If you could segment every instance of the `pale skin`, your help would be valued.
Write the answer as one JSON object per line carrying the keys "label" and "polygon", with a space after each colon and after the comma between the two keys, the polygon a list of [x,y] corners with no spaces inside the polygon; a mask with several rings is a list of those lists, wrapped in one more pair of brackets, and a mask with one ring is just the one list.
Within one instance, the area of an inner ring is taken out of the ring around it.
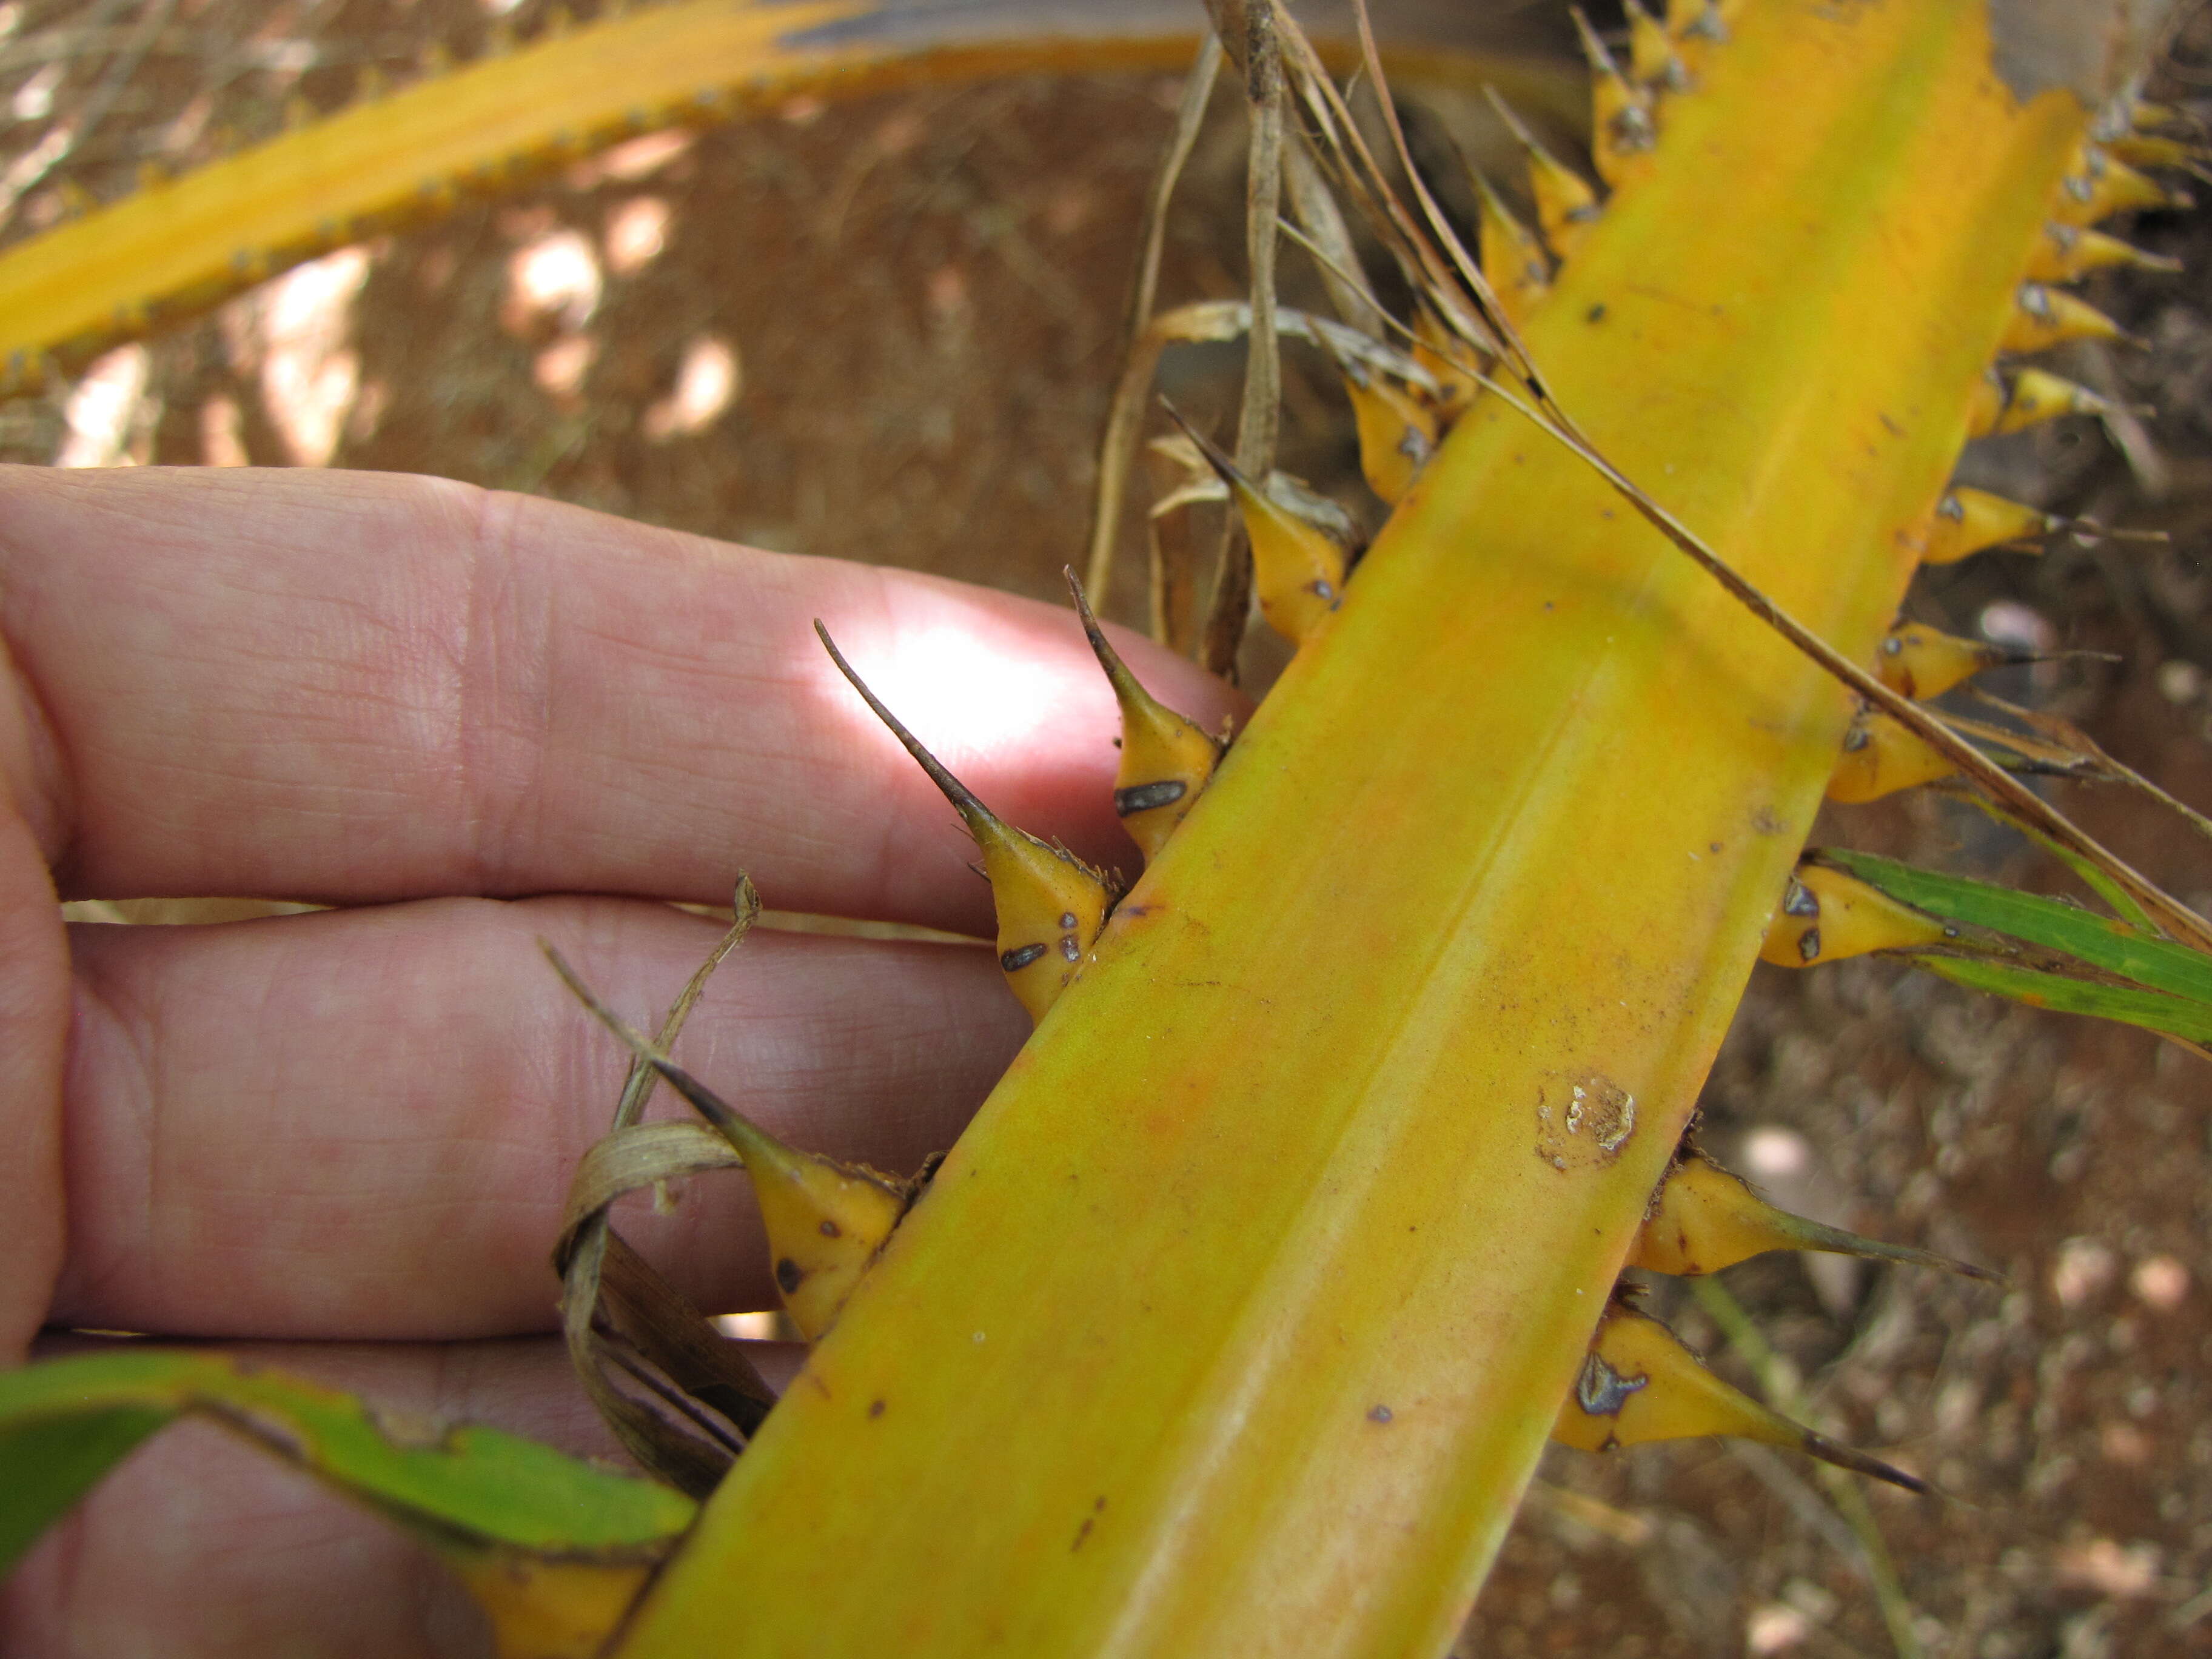
{"label": "pale skin", "polygon": [[[659,901],[725,902],[743,866],[771,906],[989,933],[989,902],[951,811],[838,678],[811,634],[815,617],[964,781],[1009,819],[1130,872],[1137,859],[1112,818],[1114,702],[1069,611],[921,576],[732,547],[518,496],[385,474],[0,471],[0,1361],[70,1346],[88,1328],[226,1342],[410,1411],[500,1424],[581,1451],[612,1455],[555,1340],[550,1250],[569,1170],[611,1111],[623,1060],[544,967],[542,937],[634,1020],[657,1017],[720,932]],[[0,1587],[0,1653],[410,1656],[482,1651],[471,1611],[413,1546],[209,1427],[185,1425],[146,1447]],[[953,1139],[1027,1031],[986,950],[757,933],[714,981],[678,1048],[686,1064],[772,1130],[802,1146],[903,1172]],[[624,1231],[710,1310],[769,1306],[768,1261],[740,1181],[696,1182],[672,1217],[624,1213]],[[169,896],[284,897],[344,907],[329,913],[182,928],[63,924],[58,900]],[[1234,693],[1125,633],[1115,643],[1158,696],[1210,726],[1234,711]]]}

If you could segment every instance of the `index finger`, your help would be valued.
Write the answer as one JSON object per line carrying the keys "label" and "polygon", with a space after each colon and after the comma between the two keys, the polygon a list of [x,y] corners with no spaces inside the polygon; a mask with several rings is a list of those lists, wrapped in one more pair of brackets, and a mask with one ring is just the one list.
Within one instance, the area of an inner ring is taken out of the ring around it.
{"label": "index finger", "polygon": [[[591,890],[720,901],[744,866],[771,905],[984,930],[988,897],[957,869],[970,855],[949,809],[823,659],[809,626],[819,616],[873,687],[963,780],[1005,817],[1104,863],[1134,862],[1110,812],[1115,707],[1069,611],[915,574],[745,550],[529,498],[395,474],[7,471],[0,476],[0,624],[33,733],[17,786],[66,896],[248,895],[358,902],[434,895]],[[1126,635],[1121,647],[1164,701],[1218,725],[1234,695],[1188,664]]]}

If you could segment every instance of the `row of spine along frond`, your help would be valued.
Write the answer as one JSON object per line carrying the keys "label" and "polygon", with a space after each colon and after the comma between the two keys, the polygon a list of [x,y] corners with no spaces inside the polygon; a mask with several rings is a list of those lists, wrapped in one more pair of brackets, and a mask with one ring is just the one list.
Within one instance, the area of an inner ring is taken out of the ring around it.
{"label": "row of spine along frond", "polygon": [[[2164,108],[2125,98],[2101,113],[2063,181],[2014,295],[2000,339],[1998,361],[1978,383],[1969,416],[1968,440],[2014,434],[2065,416],[2111,420],[2132,412],[2100,392],[2013,359],[2077,340],[2132,342],[2112,319],[2061,287],[2100,270],[2123,267],[2170,273],[2179,265],[2093,228],[2096,222],[2117,214],[2186,208],[2192,199],[2134,164],[2192,168],[2201,155],[2196,146],[2160,131],[2172,118]],[[2163,539],[2152,533],[2110,530],[1961,484],[1942,493],[1920,526],[1916,543],[1922,564],[1947,565],[1989,549],[2039,551],[2040,538],[2065,533],[2085,544],[2106,538]],[[1956,763],[1886,713],[1863,708],[1847,732],[1828,797],[1845,805],[1869,801],[1905,788],[1951,780]],[[1884,684],[1917,700],[1930,700],[1964,684],[1982,669],[2039,659],[2033,653],[1948,636],[1923,624],[1901,620],[1883,643],[1874,666]],[[1767,959],[1798,966],[1831,958],[1835,950],[1808,951],[1785,905]],[[1996,759],[2016,770],[2052,769],[2034,744],[1998,736]]]}
{"label": "row of spine along frond", "polygon": [[[1624,1283],[1607,1308],[1553,1431],[1560,1443],[1593,1451],[1683,1436],[1735,1435],[1790,1447],[1917,1492],[1917,1478],[1789,1420],[1714,1376],[1662,1323],[1635,1306],[1636,1288]],[[1496,354],[1469,350],[1470,319],[1445,319],[1452,302],[1416,281],[1425,300],[1405,330],[1407,350],[1370,337],[1348,349],[1336,329],[1303,319],[1294,323],[1334,363],[1352,408],[1364,477],[1386,507],[1403,500],[1446,430],[1480,392],[1476,371]],[[1234,507],[1253,551],[1256,607],[1271,629],[1296,647],[1325,629],[1352,579],[1360,544],[1342,509],[1287,476],[1249,477],[1219,445],[1169,406],[1182,437],[1161,444],[1190,474],[1169,504],[1212,497]],[[1826,1250],[1990,1278],[1983,1270],[1912,1249],[1863,1237],[1778,1211],[1686,1141],[1653,1200],[1626,1266],[1673,1274],[1712,1273],[1769,1250]],[[1698,62],[1727,39],[1729,9],[1711,3],[1675,4],[1665,23],[1633,4],[1627,69],[1577,15],[1595,81],[1595,167],[1608,190],[1633,188],[1658,140],[1665,100],[1694,89]],[[1476,174],[1483,300],[1516,326],[1546,295],[1556,262],[1567,258],[1605,207],[1597,188],[1548,152],[1503,101],[1493,101],[1525,154],[1539,229],[1522,226],[1490,182]],[[1112,649],[1070,573],[1075,607],[1123,712],[1115,805],[1149,861],[1195,803],[1225,744],[1152,699]],[[1088,878],[1065,853],[1024,837],[1039,874],[1005,877],[988,860],[993,837],[1008,836],[896,720],[839,654],[837,665],[943,790],[984,848],[1000,915],[1001,962],[1034,1015],[1043,1012],[1018,976],[1041,950],[1008,915],[1054,910],[1061,884]],[[1066,936],[1047,1003],[1078,975],[1095,928]],[[1941,652],[1916,637],[1910,661],[1932,677]]]}
{"label": "row of spine along frond", "polygon": [[[1616,191],[1633,189],[1662,139],[1668,100],[1694,95],[1703,64],[1725,44],[1735,8],[1716,0],[1674,0],[1663,18],[1631,0],[1624,52],[1577,19],[1593,76],[1593,162],[1601,189],[1548,150],[1502,100],[1492,101],[1524,155],[1535,226],[1523,224],[1491,180],[1474,174],[1479,265],[1440,225],[1436,240],[1383,185],[1340,97],[1287,29],[1285,57],[1340,187],[1355,198],[1419,296],[1401,344],[1285,311],[1283,331],[1314,343],[1335,365],[1352,411],[1364,479],[1386,507],[1403,500],[1441,439],[1492,375],[1516,381],[1540,407],[1547,394],[1516,335]],[[1589,1451],[1688,1436],[1735,1435],[1789,1447],[1918,1492],[1916,1477],[1789,1420],[1717,1377],[1661,1322],[1637,1306],[1638,1287],[1624,1280],[1606,1310],[1552,1435]],[[602,1014],[737,1147],[757,1183],[782,1182],[782,1197],[761,1197],[787,1310],[810,1340],[828,1327],[919,1188],[778,1147],[653,1048]],[[1117,879],[998,818],[898,721],[823,633],[838,669],[944,793],[975,842],[997,911],[999,963],[1017,997],[1037,1022],[1081,975],[1121,890]],[[1324,632],[1353,580],[1363,542],[1343,509],[1283,473],[1251,477],[1218,443],[1169,408],[1180,434],[1156,444],[1187,472],[1170,504],[1212,498],[1234,507],[1253,550],[1255,599],[1262,619],[1295,647]],[[2018,289],[2001,349],[2009,356],[2077,338],[2120,338],[2117,325],[2058,287],[2104,267],[2169,265],[2090,227],[2106,214],[2181,202],[2135,165],[2187,165],[2196,152],[2178,141],[2151,144],[2155,112],[2137,105],[2125,131],[2084,148]],[[1664,1274],[1707,1274],[1767,1251],[1820,1249],[1990,1279],[1985,1270],[1787,1215],[1683,1139],[1624,1265]],[[1149,863],[1199,801],[1229,743],[1163,705],[1144,689],[1106,637],[1070,572],[1073,605],[1122,714],[1115,806]],[[1764,956],[1794,967],[1871,951],[1941,947],[1956,931],[1830,865],[1808,860],[1784,894]],[[1923,527],[1923,562],[1936,564],[2045,534],[2108,532],[1966,488],[1952,488],[1932,507]],[[1890,717],[1872,712],[1853,723],[1830,793],[1848,800],[1947,775],[1948,764]],[[1902,623],[1883,644],[1877,665],[1885,684],[1911,697],[1936,696],[1983,668],[2033,658]],[[2110,415],[2110,400],[2044,370],[2008,365],[1990,371],[1971,416],[1970,435],[2011,432],[2064,415]],[[1213,305],[1158,319],[1153,338],[1224,338],[1249,327],[1249,307]],[[1366,294],[1360,273],[1336,270],[1353,293]]]}

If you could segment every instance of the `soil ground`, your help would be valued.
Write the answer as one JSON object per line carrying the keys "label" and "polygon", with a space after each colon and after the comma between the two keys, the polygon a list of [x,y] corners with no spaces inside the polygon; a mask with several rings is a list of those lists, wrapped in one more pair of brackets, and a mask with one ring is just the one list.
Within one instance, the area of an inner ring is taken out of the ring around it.
{"label": "soil ground", "polygon": [[[1125,77],[920,91],[825,108],[813,103],[566,178],[376,246],[339,335],[307,343],[307,369],[354,380],[337,420],[332,465],[440,472],[772,547],[898,562],[1048,596],[1079,545],[1139,206],[1174,103],[1172,79]],[[2007,1287],[1769,1257],[1724,1277],[1799,1376],[1823,1427],[1928,1474],[1951,1501],[1868,1492],[1911,1607],[1911,1641],[1932,1659],[2072,1659],[2212,1653],[2212,1073],[2148,1036],[1990,1001],[1884,963],[1796,975],[1761,968],[1705,1097],[1710,1138],[1832,1219],[1990,1264]],[[2075,349],[2058,368],[2156,407],[2116,446],[2081,422],[1978,450],[1969,472],[2059,511],[2172,532],[2163,548],[2055,542],[2040,559],[1999,553],[1922,579],[1911,611],[1961,633],[1985,627],[2118,655],[2004,676],[1993,689],[2057,709],[2188,801],[2212,802],[2212,219],[2161,214],[2134,227],[2137,240],[2188,259],[2189,276],[2100,281],[2089,292],[2152,344],[2147,353]],[[1877,1655],[1893,1650],[1856,1546],[1801,1460],[1698,1442],[1598,1461],[1554,1450],[1461,1649],[1468,1653]],[[112,197],[145,156],[192,159],[226,123],[251,136],[273,128],[288,95],[335,104],[363,61],[399,67],[439,37],[467,47],[486,22],[474,4],[8,4],[0,53],[0,169],[72,118],[79,141],[14,203],[11,237],[54,215],[64,179]],[[247,303],[152,342],[143,391],[111,453],[144,462],[295,461],[301,452]],[[1920,796],[1827,817],[1815,836],[2033,884],[2051,873],[1962,808]],[[1170,225],[1168,300],[1236,292],[1237,127],[1213,125]],[[2178,893],[2212,904],[2212,848],[2139,800],[2056,786],[2062,804]],[[1347,435],[1320,378],[1297,373],[1290,389],[1292,465],[1337,488],[1349,477]],[[0,407],[0,458],[50,462],[66,441],[62,398]],[[2179,43],[2162,89],[2212,118],[2212,28]],[[1669,1286],[1656,1299],[1724,1372],[1747,1376],[1705,1310]],[[1202,414],[1231,395],[1218,362],[1195,352],[1172,368],[1177,398]],[[517,301],[517,254],[544,249],[551,303]],[[685,363],[700,393],[726,369],[727,404],[686,429]],[[1124,558],[1114,608],[1141,617],[1140,558]]]}

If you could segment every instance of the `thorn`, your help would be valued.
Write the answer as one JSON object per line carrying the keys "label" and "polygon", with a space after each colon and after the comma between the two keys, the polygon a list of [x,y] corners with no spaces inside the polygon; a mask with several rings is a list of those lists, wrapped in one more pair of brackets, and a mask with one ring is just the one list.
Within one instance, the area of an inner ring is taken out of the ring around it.
{"label": "thorn", "polygon": [[1941,944],[1956,934],[1956,928],[1892,899],[1858,878],[1825,866],[1802,863],[1789,881],[1760,950],[1761,959],[1778,967],[1803,968],[1878,951],[1917,949]]}
{"label": "thorn", "polygon": [[1437,412],[1431,405],[1343,354],[1324,335],[1320,337],[1322,349],[1335,363],[1353,409],[1363,474],[1374,493],[1388,505],[1396,506],[1435,451],[1440,431]]}
{"label": "thorn", "polygon": [[2121,266],[2165,273],[2177,273],[2184,268],[2182,260],[2140,249],[2121,239],[2092,228],[2054,222],[2045,225],[2044,237],[2039,240],[2027,274],[2030,281],[2053,283],[2073,282],[2095,270]]}
{"label": "thorn", "polygon": [[1761,1198],[1741,1178],[1686,1144],[1663,1180],[1627,1261],[1627,1267],[1677,1276],[1710,1274],[1760,1255],[1780,1250],[1810,1250],[1940,1269],[1983,1282],[2002,1283],[2000,1276],[1986,1269],[1927,1251],[1868,1238],[1782,1211]]}
{"label": "thorn", "polygon": [[1484,90],[1492,106],[1524,152],[1540,230],[1553,252],[1562,261],[1569,258],[1602,213],[1595,192],[1580,175],[1553,157],[1493,88],[1486,86]]}
{"label": "thorn", "polygon": [[1663,24],[1641,0],[1624,0],[1631,33],[1631,73],[1637,83],[1671,95],[1688,91],[1692,84],[1688,68]]}
{"label": "thorn", "polygon": [[2022,355],[2037,353],[2075,339],[2131,340],[2112,319],[2074,295],[2041,283],[2031,282],[2021,284],[2014,292],[2014,307],[1999,343],[1999,352]]}
{"label": "thorn", "polygon": [[2063,180],[2051,216],[2063,222],[2087,226],[2122,212],[2136,210],[2185,210],[2194,205],[2193,198],[2185,191],[2167,189],[2149,176],[2112,157],[2095,146],[2085,143],[2076,156],[2075,164]]}
{"label": "thorn", "polygon": [[839,671],[958,811],[980,851],[996,910],[1000,963],[1011,988],[1035,1021],[1040,1021],[1086,962],[1115,896],[1103,876],[1063,850],[1000,820],[931,754],[862,682],[817,618],[815,630]]}
{"label": "thorn", "polygon": [[1480,267],[1491,283],[1508,320],[1519,326],[1551,287],[1550,265],[1540,238],[1516,217],[1484,174],[1470,167],[1468,172],[1478,197],[1478,246]]}
{"label": "thorn", "polygon": [[1208,784],[1224,746],[1193,722],[1156,701],[1127,666],[1102,632],[1072,566],[1062,571],[1087,639],[1115,695],[1120,709],[1122,734],[1114,799],[1117,813],[1149,864],[1158,855]]}
{"label": "thorn", "polygon": [[1874,1457],[1834,1443],[1763,1405],[1712,1374],[1669,1328],[1617,1296],[1602,1316],[1579,1375],[1555,1422],[1551,1437],[1562,1443],[1592,1452],[1663,1440],[1719,1435],[1746,1438],[1795,1449],[1846,1468],[1924,1493],[1925,1483]]}
{"label": "thorn", "polygon": [[2008,434],[2066,415],[2106,416],[2120,411],[2123,406],[2089,388],[2039,368],[2027,368],[2019,370],[2008,383],[1993,369],[1981,384],[1969,416],[1968,437]]}
{"label": "thorn", "polygon": [[[2172,539],[2171,532],[2162,529],[2116,528],[2104,526],[2094,519],[2081,518],[2059,520],[2058,527],[2069,532],[2082,545],[2094,545],[2109,541],[2143,544],[2169,544]],[[2087,656],[2103,655],[2098,653],[2077,652],[2066,654]]]}
{"label": "thorn", "polygon": [[2126,131],[2100,141],[2109,155],[2137,168],[2168,168],[2193,171],[2208,159],[2208,150],[2200,143],[2167,135]]}
{"label": "thorn", "polygon": [[1340,605],[1349,562],[1345,550],[1323,531],[1253,485],[1231,457],[1194,427],[1164,398],[1163,407],[1190,438],[1232,495],[1246,531],[1254,557],[1255,593],[1264,618],[1277,633],[1295,645],[1303,643]]}
{"label": "thorn", "polygon": [[1657,134],[1650,95],[1629,82],[1579,6],[1569,8],[1592,75],[1592,160],[1602,181],[1615,190],[1630,179],[1648,171]]}
{"label": "thorn", "polygon": [[911,1188],[865,1168],[797,1151],[756,1125],[667,1057],[657,1045],[623,1022],[596,998],[550,943],[540,939],[541,950],[574,995],[642,1061],[669,1084],[738,1151],[765,1222],[779,1291],[794,1322],[810,1342],[828,1330],[911,1202]]}
{"label": "thorn", "polygon": [[1985,670],[2063,659],[2077,653],[2064,651],[2045,652],[2016,645],[1954,636],[1918,623],[1900,623],[1891,629],[1876,652],[1875,673],[1884,684],[1908,697],[1923,701],[1938,696]]}
{"label": "thorn", "polygon": [[1844,738],[1839,760],[1827,786],[1826,799],[1844,805],[1863,804],[1902,790],[1952,776],[1957,772],[1957,764],[1891,715],[1863,705]]}

